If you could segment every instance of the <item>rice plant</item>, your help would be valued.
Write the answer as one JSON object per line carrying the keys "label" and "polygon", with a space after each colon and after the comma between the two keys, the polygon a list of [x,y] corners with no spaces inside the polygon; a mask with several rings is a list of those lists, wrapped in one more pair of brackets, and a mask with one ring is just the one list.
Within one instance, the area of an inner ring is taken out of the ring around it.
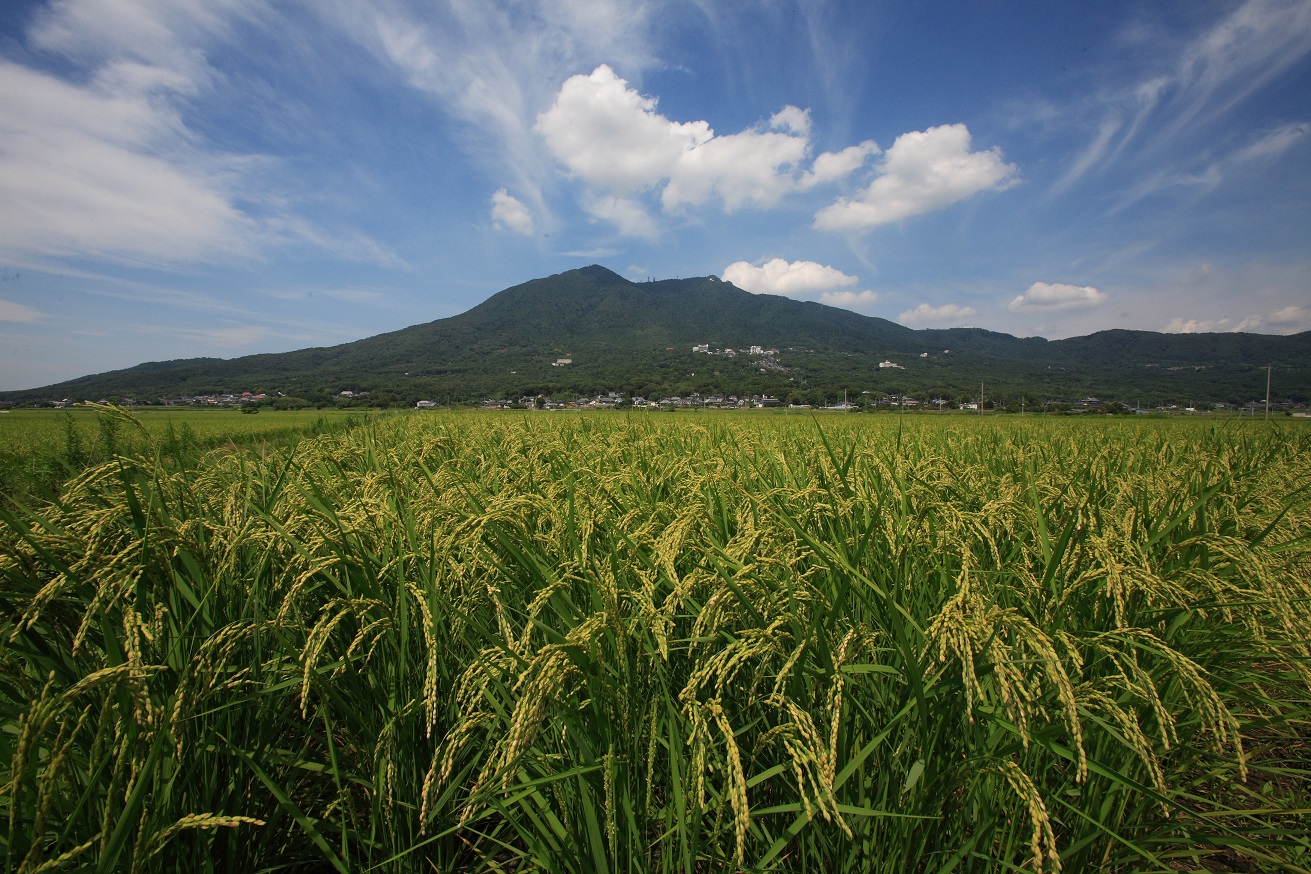
{"label": "rice plant", "polygon": [[1311,777],[1305,743],[1311,706],[1310,436],[1305,430],[1189,423],[932,421],[833,418],[453,413],[390,418],[258,453],[233,445],[186,458],[154,439],[85,472],[48,504],[4,509],[1,541],[0,844],[6,870],[246,870],[847,871],[1308,870],[1311,866]]}

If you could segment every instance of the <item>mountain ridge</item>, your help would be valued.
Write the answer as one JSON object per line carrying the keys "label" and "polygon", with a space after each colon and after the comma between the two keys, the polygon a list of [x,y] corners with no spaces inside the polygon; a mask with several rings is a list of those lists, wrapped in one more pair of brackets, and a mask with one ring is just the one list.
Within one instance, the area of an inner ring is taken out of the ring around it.
{"label": "mountain ridge", "polygon": [[[1292,400],[1311,400],[1311,332],[1288,336],[1245,334],[1172,334],[1116,329],[1063,340],[1015,336],[979,328],[912,329],[887,320],[817,303],[748,292],[714,276],[635,282],[596,264],[513,285],[460,314],[337,345],[224,359],[204,358],[152,362],[4,395],[10,401],[118,396],[149,398],[232,390],[261,390],[317,399],[348,390],[382,391],[402,403],[421,396],[451,401],[494,395],[587,392],[611,389],[642,393],[708,390],[743,393],[920,391],[969,396],[983,378],[1002,390],[1071,399],[1087,394],[1114,395],[1211,392],[1217,400],[1245,400],[1264,380],[1267,363],[1278,369],[1280,389]],[[716,349],[778,348],[778,356],[693,356],[689,349],[702,343]],[[573,356],[571,365],[552,367],[558,359]],[[878,367],[893,357],[901,368]]]}

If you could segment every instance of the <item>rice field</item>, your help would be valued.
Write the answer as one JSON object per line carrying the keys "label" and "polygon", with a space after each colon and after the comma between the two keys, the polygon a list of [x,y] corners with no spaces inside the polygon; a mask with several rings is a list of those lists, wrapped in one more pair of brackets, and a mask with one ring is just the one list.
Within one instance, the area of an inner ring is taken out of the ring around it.
{"label": "rice field", "polygon": [[238,408],[209,409],[188,407],[138,408],[130,419],[97,405],[82,405],[61,410],[19,408],[5,411],[0,416],[0,492],[12,497],[35,491],[52,491],[72,474],[123,454],[138,454],[161,446],[190,455],[201,449],[227,444],[251,445],[294,439],[304,435],[348,427],[371,414],[357,410],[266,410],[260,415],[242,415]]}
{"label": "rice field", "polygon": [[76,475],[49,501],[0,508],[0,853],[6,871],[805,871],[1309,871],[1311,862],[1311,431],[1285,424],[1001,419],[467,412],[392,416],[255,452],[234,443],[185,456],[153,437]]}

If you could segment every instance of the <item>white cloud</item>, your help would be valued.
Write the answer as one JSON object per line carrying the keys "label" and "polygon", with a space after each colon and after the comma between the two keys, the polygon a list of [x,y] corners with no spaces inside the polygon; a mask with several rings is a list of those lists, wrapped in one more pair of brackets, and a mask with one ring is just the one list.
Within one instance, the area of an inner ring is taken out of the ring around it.
{"label": "white cloud", "polygon": [[1178,90],[1174,108],[1177,114],[1171,126],[1172,132],[1196,119],[1205,121],[1219,116],[1278,76],[1288,67],[1301,61],[1311,49],[1311,5],[1297,0],[1248,0],[1195,41],[1183,53],[1175,79]]}
{"label": "white cloud", "polygon": [[0,322],[34,323],[40,320],[44,314],[37,309],[16,302],[0,299]]}
{"label": "white cloud", "polygon": [[596,218],[612,222],[622,235],[653,239],[658,236],[658,229],[655,221],[641,202],[632,198],[598,195],[587,195],[582,201],[583,208]]}
{"label": "white cloud", "polygon": [[770,125],[772,129],[788,131],[805,137],[809,135],[811,124],[809,110],[801,109],[792,105],[788,105],[773,115],[770,120]]}
{"label": "white cloud", "polygon": [[1290,305],[1266,314],[1249,316],[1232,329],[1236,331],[1268,333],[1295,333],[1311,329],[1311,307],[1300,305]]}
{"label": "white cloud", "polygon": [[970,152],[971,136],[965,124],[953,124],[902,134],[887,151],[878,176],[856,200],[841,199],[816,213],[815,227],[824,230],[859,231],[941,209],[983,191],[1008,187],[1016,181],[1017,166],[1004,163],[999,149]]}
{"label": "white cloud", "polygon": [[975,316],[977,312],[974,308],[955,304],[946,304],[939,306],[932,306],[927,303],[920,303],[917,307],[902,312],[898,317],[898,321],[903,323],[920,324],[950,324],[954,326],[959,326],[962,320]]}
{"label": "white cloud", "polygon": [[799,186],[804,189],[840,181],[861,167],[870,156],[880,154],[880,148],[872,141],[866,141],[860,144],[846,148],[837,152],[827,152],[817,156],[812,165],[812,169],[799,180]]}
{"label": "white cloud", "polygon": [[758,267],[743,261],[734,262],[724,269],[721,278],[751,292],[793,296],[807,295],[822,290],[840,288],[855,285],[858,281],[856,277],[848,275],[835,268],[810,261],[788,262],[780,258],[774,258]]}
{"label": "white cloud", "polygon": [[640,72],[656,65],[650,24],[664,0],[529,0],[513,3],[452,2],[435,4],[424,0],[391,0],[385,3],[362,4],[352,0],[320,0],[313,5],[315,12],[334,24],[345,37],[358,42],[404,76],[410,86],[435,99],[458,124],[469,156],[490,166],[528,201],[540,225],[549,218],[539,190],[552,169],[543,161],[532,124],[539,109],[549,104],[558,84],[573,71],[590,68],[606,58],[623,58],[628,69]]}
{"label": "white cloud", "polygon": [[228,187],[243,168],[239,158],[201,154],[189,145],[187,132],[170,104],[177,83],[165,75],[134,77],[137,90],[125,85],[121,67],[109,66],[85,85],[75,85],[17,65],[0,62],[0,245],[9,250],[58,255],[125,255],[174,261],[249,251],[255,233],[251,220],[234,206]]}
{"label": "white cloud", "polygon": [[666,210],[673,211],[685,206],[701,206],[717,193],[722,198],[724,210],[731,213],[743,206],[771,207],[796,186],[787,169],[797,164],[805,155],[806,143],[804,137],[776,132],[745,131],[737,134],[715,137],[681,154],[662,196],[662,202]]}
{"label": "white cloud", "polygon": [[1016,296],[1008,305],[1010,312],[1045,312],[1090,309],[1100,306],[1107,301],[1107,295],[1093,287],[1084,287],[1058,283],[1035,282],[1022,294]]}
{"label": "white cloud", "polygon": [[[1311,4],[1297,0],[1249,0],[1224,6],[1227,13],[1156,66],[1150,74],[1099,98],[1111,114],[1102,120],[1088,147],[1055,186],[1059,192],[1094,167],[1110,163],[1125,155],[1138,160],[1168,151],[1171,165],[1177,165],[1180,143],[1196,137],[1200,153],[1209,154],[1216,141],[1206,129],[1255,93],[1283,76],[1311,52]],[[1273,133],[1270,141],[1254,144],[1234,157],[1244,160],[1283,150],[1296,136],[1296,123]],[[1150,44],[1154,51],[1169,41],[1148,36],[1139,42]],[[1142,143],[1130,150],[1129,143],[1141,137]],[[1087,116],[1087,107],[1078,107],[1079,117]]]}
{"label": "white cloud", "polygon": [[495,228],[506,229],[527,236],[532,236],[535,232],[535,225],[531,211],[524,203],[508,193],[504,187],[493,193],[491,200],[491,215]]}
{"label": "white cloud", "polygon": [[1288,334],[1311,330],[1311,307],[1304,305],[1290,305],[1266,313],[1250,315],[1236,322],[1232,318],[1222,317],[1207,319],[1172,317],[1163,329],[1167,333],[1195,333],[1240,332],[1275,334]]}
{"label": "white cloud", "polygon": [[1232,322],[1227,318],[1212,320],[1185,319],[1181,317],[1175,317],[1162,330],[1167,333],[1210,333],[1228,330],[1227,326]]}
{"label": "white cloud", "polygon": [[1282,126],[1264,133],[1253,142],[1233,155],[1234,161],[1247,161],[1275,157],[1281,154],[1308,133],[1307,123],[1296,123]]}
{"label": "white cloud", "polygon": [[1053,186],[1053,191],[1060,192],[1068,188],[1101,160],[1105,156],[1114,136],[1121,128],[1120,119],[1112,117],[1103,120],[1093,140],[1071,166]]}
{"label": "white cloud", "polygon": [[127,59],[140,63],[146,69],[171,71],[192,80],[207,80],[212,73],[200,45],[211,38],[230,36],[234,21],[252,17],[261,11],[262,4],[253,0],[169,0],[165,2],[140,2],[136,0],[56,0],[35,16],[27,38],[35,47],[101,63]]}
{"label": "white cloud", "polygon": [[35,14],[25,39],[32,48],[66,57],[59,75],[0,59],[0,251],[10,256],[76,256],[158,264],[254,257],[272,245],[298,243],[331,250],[340,257],[398,266],[396,255],[356,232],[331,233],[298,216],[267,182],[268,158],[219,151],[185,121],[194,105],[214,98],[227,79],[209,64],[206,51],[235,36],[235,26],[272,14],[257,0],[185,0],[146,3],[133,0],[57,0]]}
{"label": "white cloud", "polygon": [[599,66],[589,75],[574,75],[564,82],[550,107],[539,115],[535,126],[551,154],[575,177],[590,187],[624,199],[659,190],[662,208],[671,214],[718,199],[726,213],[746,207],[770,208],[790,193],[837,181],[857,169],[878,148],[872,142],[817,156],[808,171],[804,167],[809,151],[809,112],[789,105],[771,117],[768,129],[751,128],[734,134],[717,136],[707,121],[676,122],[657,112],[657,99],[640,94],[606,65]]}
{"label": "white cloud", "polygon": [[1291,326],[1301,328],[1311,328],[1311,307],[1300,305],[1290,305],[1270,314],[1267,319],[1270,323],[1281,326]]}
{"label": "white cloud", "polygon": [[868,309],[880,300],[880,295],[872,290],[865,290],[860,292],[846,291],[825,291],[820,296],[820,302],[832,306],[861,311]]}
{"label": "white cloud", "polygon": [[549,150],[577,177],[620,194],[630,194],[653,187],[671,175],[683,154],[714,137],[707,122],[675,123],[656,112],[656,100],[633,91],[609,66],[601,65],[590,76],[576,75],[565,81],[552,106],[538,117],[536,129],[545,140]]}

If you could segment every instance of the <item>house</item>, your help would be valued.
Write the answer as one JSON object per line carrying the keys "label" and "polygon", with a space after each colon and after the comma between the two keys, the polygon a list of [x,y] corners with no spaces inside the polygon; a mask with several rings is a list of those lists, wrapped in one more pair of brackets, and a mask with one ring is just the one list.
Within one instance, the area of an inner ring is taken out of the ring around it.
{"label": "house", "polygon": [[882,369],[891,368],[900,369],[904,369],[903,366],[889,360],[885,360],[879,363],[879,367]]}
{"label": "house", "polygon": [[553,367],[559,367],[566,366],[572,364],[572,358],[559,358],[554,362],[552,364]]}
{"label": "house", "polygon": [[709,354],[710,351],[709,344],[700,344],[692,347],[692,353],[702,353]]}
{"label": "house", "polygon": [[416,404],[416,409],[432,409],[436,407],[437,403],[427,400],[419,400]]}

